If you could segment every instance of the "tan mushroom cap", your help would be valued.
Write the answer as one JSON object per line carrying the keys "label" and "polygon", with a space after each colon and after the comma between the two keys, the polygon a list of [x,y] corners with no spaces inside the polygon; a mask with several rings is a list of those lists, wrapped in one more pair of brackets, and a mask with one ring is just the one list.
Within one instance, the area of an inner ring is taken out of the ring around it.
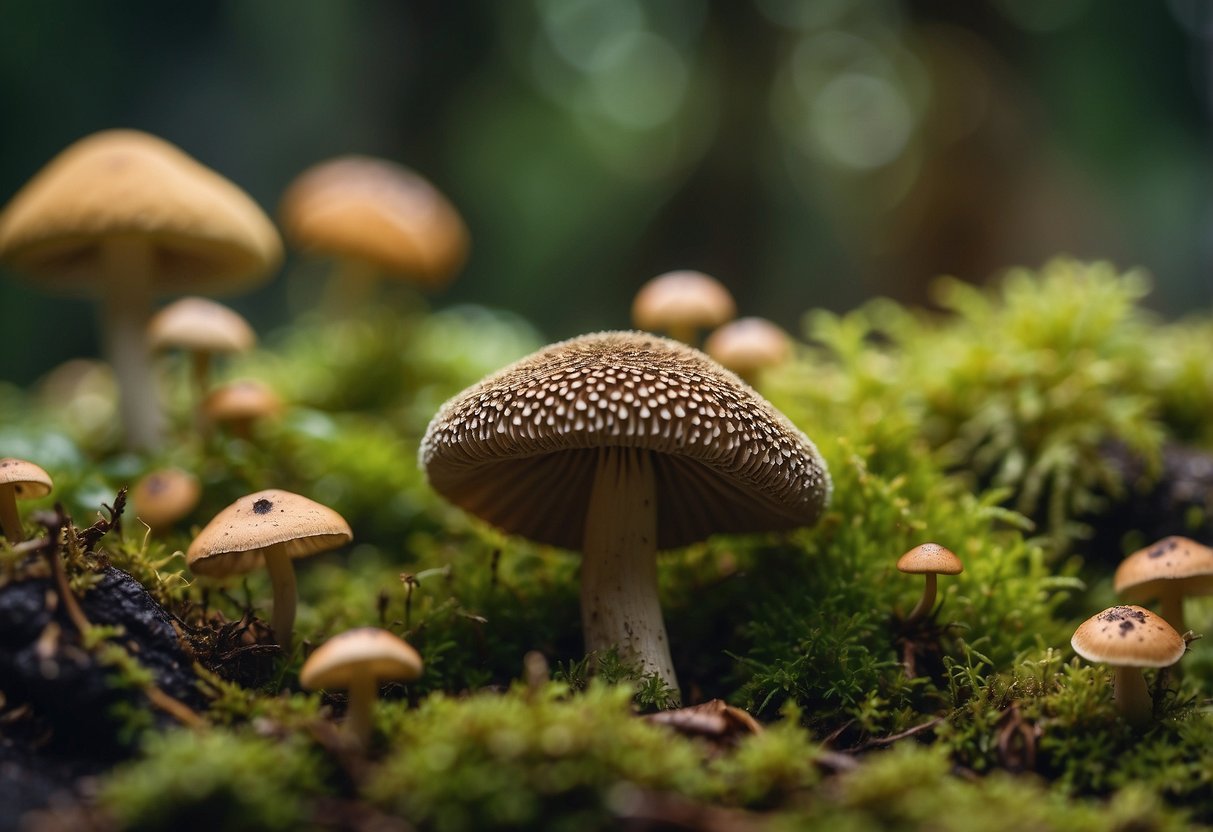
{"label": "tan mushroom cap", "polygon": [[1163,618],[1141,607],[1129,605],[1111,607],[1091,617],[1078,627],[1071,640],[1071,645],[1077,654],[1088,661],[1126,667],[1165,667],[1176,663],[1184,654],[1186,647],[1184,640]]}
{"label": "tan mushroom cap", "polygon": [[314,166],[296,177],[283,196],[279,213],[285,235],[296,245],[306,251],[369,262],[389,273],[406,277],[432,289],[445,285],[466,261],[469,233],[457,210],[430,182],[413,171],[389,161],[363,156],[345,156]]}
{"label": "tan mushroom cap", "polygon": [[896,565],[899,571],[909,574],[942,574],[953,575],[962,573],[964,568],[960,559],[951,551],[942,545],[928,542],[918,545],[901,556]]}
{"label": "tan mushroom cap", "polygon": [[699,271],[680,270],[664,273],[646,282],[635,296],[632,307],[632,322],[637,329],[665,331],[673,327],[714,328],[730,320],[736,315],[735,301],[724,285],[714,278]]}
{"label": "tan mushroom cap", "polygon": [[218,577],[249,572],[264,565],[264,549],[279,544],[285,544],[287,555],[292,559],[306,557],[339,547],[353,539],[347,522],[335,511],[298,494],[276,489],[269,489],[242,497],[215,516],[192,542],[187,552],[188,566],[197,574]]}
{"label": "tan mushroom cap", "polygon": [[182,298],[166,306],[154,315],[148,325],[148,339],[151,347],[158,350],[181,349],[198,352],[217,353],[245,352],[256,344],[255,332],[245,318],[225,305],[200,297],[191,296]]}
{"label": "tan mushroom cap", "polygon": [[196,476],[177,468],[168,468],[150,472],[139,480],[131,490],[130,497],[137,517],[154,529],[162,529],[170,526],[186,516],[198,505],[201,494],[201,486]]}
{"label": "tan mushroom cap", "polygon": [[380,681],[410,681],[421,676],[423,668],[422,659],[416,650],[406,642],[389,632],[376,628],[368,627],[347,631],[328,640],[310,655],[301,669],[299,679],[302,687],[309,690],[324,689],[345,689],[357,674],[367,674]]}
{"label": "tan mushroom cap", "polygon": [[745,317],[725,324],[714,331],[705,342],[705,351],[725,367],[744,376],[783,363],[791,355],[791,341],[786,332],[771,321],[757,317]]}
{"label": "tan mushroom cap", "polygon": [[10,486],[16,499],[38,499],[46,496],[53,490],[53,482],[49,474],[38,465],[24,460],[13,458],[0,458],[0,485]]}
{"label": "tan mushroom cap", "polygon": [[828,501],[831,485],[825,463],[809,439],[744,382],[699,351],[670,339],[637,332],[610,332],[582,336],[547,347],[494,374],[448,401],[430,422],[419,453],[431,485],[453,503],[503,529],[542,542],[573,549],[581,547],[599,447],[636,448],[651,451],[657,495],[659,549],[680,546],[719,532],[775,531],[813,524]]}
{"label": "tan mushroom cap", "polygon": [[1136,601],[1145,601],[1159,596],[1169,589],[1180,589],[1184,595],[1213,595],[1213,549],[1185,537],[1169,536],[1131,554],[1118,566],[1114,578],[1114,590],[1124,598]]}
{"label": "tan mushroom cap", "polygon": [[105,130],[82,139],[61,152],[14,196],[0,216],[0,258],[19,271],[42,278],[45,285],[87,295],[102,295],[104,287],[95,285],[99,273],[100,244],[103,239],[126,236],[143,239],[154,245],[153,290],[171,292],[193,289],[217,292],[242,288],[261,281],[282,259],[282,247],[276,229],[258,206],[240,188],[160,138],[135,130]]}
{"label": "tan mushroom cap", "polygon": [[255,419],[274,415],[281,411],[283,404],[281,398],[263,383],[250,379],[231,382],[217,387],[208,394],[201,404],[201,408],[206,417],[213,422],[225,422]]}

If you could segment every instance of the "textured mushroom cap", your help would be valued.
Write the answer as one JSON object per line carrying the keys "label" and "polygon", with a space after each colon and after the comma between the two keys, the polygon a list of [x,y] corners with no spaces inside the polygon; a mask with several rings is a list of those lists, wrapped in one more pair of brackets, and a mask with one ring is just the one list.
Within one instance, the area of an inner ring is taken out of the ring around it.
{"label": "textured mushroom cap", "polygon": [[155,350],[180,349],[198,352],[219,353],[245,352],[256,344],[256,336],[247,319],[225,305],[200,297],[191,296],[182,298],[166,306],[154,315],[148,326],[148,343]]}
{"label": "textured mushroom cap", "polygon": [[1213,549],[1185,537],[1170,536],[1131,554],[1118,566],[1114,578],[1114,590],[1128,600],[1145,601],[1157,597],[1171,590],[1177,590],[1184,595],[1189,596],[1213,594]]}
{"label": "textured mushroom cap", "polygon": [[706,274],[695,271],[681,270],[662,274],[645,283],[634,298],[632,309],[632,324],[642,330],[666,330],[672,327],[712,328],[732,319],[736,313],[735,301],[722,283]]}
{"label": "textured mushroom cap", "polygon": [[770,321],[756,317],[745,317],[723,325],[714,331],[707,339],[704,346],[707,353],[726,368],[743,375],[778,365],[787,360],[791,352],[791,344],[787,333]]}
{"label": "textured mushroom cap", "polygon": [[11,486],[17,499],[37,499],[48,495],[53,487],[53,482],[49,474],[39,466],[30,462],[14,458],[0,458],[0,485]]}
{"label": "textured mushroom cap", "polygon": [[213,422],[226,422],[253,419],[274,415],[282,409],[283,404],[281,398],[264,384],[255,380],[248,379],[230,382],[215,388],[204,398],[201,408],[205,416]]}
{"label": "textured mushroom cap", "polygon": [[337,512],[298,494],[271,488],[243,497],[215,516],[192,542],[187,552],[187,561],[191,570],[198,574],[218,577],[249,572],[264,565],[264,549],[284,542],[289,558],[301,558],[339,547],[353,538],[348,524]]}
{"label": "textured mushroom cap", "polygon": [[201,494],[201,486],[197,478],[181,469],[168,468],[150,472],[138,481],[131,491],[130,497],[137,517],[154,529],[166,528],[189,514],[198,504]]}
{"label": "textured mushroom cap", "polygon": [[496,373],[447,402],[434,417],[421,444],[420,457],[432,486],[453,503],[509,532],[565,548],[581,547],[589,496],[600,447],[638,448],[652,451],[658,501],[658,548],[681,546],[717,532],[743,532],[786,529],[813,524],[828,501],[831,485],[826,466],[811,441],[751,388],[697,350],[670,339],[634,332],[610,332],[583,336],[551,345]]}
{"label": "textured mushroom cap", "polygon": [[97,284],[101,241],[124,235],[144,239],[154,246],[153,289],[164,292],[233,290],[261,282],[282,259],[281,240],[269,219],[244,191],[165,141],[135,130],[108,130],[83,138],[60,153],[16,194],[0,216],[0,259],[22,272],[42,278],[47,286],[100,296],[106,288]]}
{"label": "textured mushroom cap", "polygon": [[302,687],[309,690],[346,688],[356,673],[369,673],[377,680],[409,681],[419,677],[423,670],[422,659],[415,649],[398,637],[382,629],[368,627],[347,631],[328,640],[310,655],[301,669],[299,679]]}
{"label": "textured mushroom cap", "polygon": [[467,259],[468,231],[454,206],[427,180],[407,168],[385,160],[359,156],[346,156],[316,165],[298,176],[284,193],[279,212],[285,234],[295,245],[306,251],[367,261],[390,273],[407,277],[430,288],[439,288],[449,281]]}
{"label": "textured mushroom cap", "polygon": [[899,571],[910,574],[929,574],[927,573],[954,575],[963,572],[963,564],[955,554],[941,545],[929,542],[918,545],[901,556],[896,565]]}
{"label": "textured mushroom cap", "polygon": [[1165,667],[1176,663],[1184,654],[1186,647],[1184,640],[1164,619],[1139,606],[1114,606],[1099,613],[1082,623],[1073,634],[1071,645],[1077,654],[1089,661],[1117,666],[1140,667]]}

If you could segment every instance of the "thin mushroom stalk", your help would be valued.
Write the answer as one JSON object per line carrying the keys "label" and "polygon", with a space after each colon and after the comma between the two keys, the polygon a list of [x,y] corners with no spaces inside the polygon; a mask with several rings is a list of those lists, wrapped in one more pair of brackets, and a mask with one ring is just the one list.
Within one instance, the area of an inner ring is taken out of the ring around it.
{"label": "thin mushroom stalk", "polygon": [[616,647],[622,659],[638,662],[646,672],[656,674],[678,694],[678,687],[658,597],[656,561],[657,520],[657,497],[653,466],[648,452],[626,448],[601,448],[585,523],[581,580],[581,607],[587,652],[602,652]]}
{"label": "thin mushroom stalk", "polygon": [[369,747],[373,731],[373,710],[378,694],[378,682],[369,669],[358,669],[352,676],[348,684],[347,697],[346,729],[363,750]]}
{"label": "thin mushroom stalk", "polygon": [[286,550],[285,544],[279,543],[267,548],[264,555],[271,582],[273,601],[271,624],[275,637],[285,654],[290,652],[293,638],[293,625],[296,614],[297,593],[295,572],[292,561]]}
{"label": "thin mushroom stalk", "polygon": [[156,448],[160,442],[161,416],[153,384],[152,363],[145,333],[152,314],[150,291],[153,252],[146,242],[133,238],[117,238],[106,242],[102,250],[103,267],[110,279],[101,307],[105,352],[117,378],[124,433],[127,447],[146,450]]}
{"label": "thin mushroom stalk", "polygon": [[1177,589],[1163,589],[1159,597],[1160,609],[1160,614],[1178,633],[1182,634],[1187,631],[1184,612],[1184,595]]}
{"label": "thin mushroom stalk", "polygon": [[1153,704],[1141,669],[1136,667],[1118,666],[1114,668],[1113,698],[1118,711],[1124,719],[1132,725],[1139,727],[1149,724],[1153,716]]}
{"label": "thin mushroom stalk", "polygon": [[919,601],[906,618],[907,622],[917,621],[928,614],[934,606],[937,595],[937,575],[933,573],[928,573],[924,575],[925,580],[924,591]]}
{"label": "thin mushroom stalk", "polygon": [[24,536],[21,520],[16,505],[15,488],[11,485],[0,485],[0,526],[3,530],[4,535],[11,544],[23,542]]}

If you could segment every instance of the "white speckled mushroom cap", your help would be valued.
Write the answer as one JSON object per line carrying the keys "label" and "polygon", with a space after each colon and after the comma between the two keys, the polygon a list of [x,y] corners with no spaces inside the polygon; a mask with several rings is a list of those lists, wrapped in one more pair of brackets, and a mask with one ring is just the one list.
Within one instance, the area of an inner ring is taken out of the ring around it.
{"label": "white speckled mushroom cap", "polygon": [[574,549],[581,547],[588,501],[600,447],[641,448],[652,452],[658,499],[658,548],[671,548],[697,541],[714,533],[781,530],[814,524],[829,499],[831,484],[827,468],[811,441],[749,386],[697,350],[669,339],[638,332],[608,332],[583,336],[549,346],[492,375],[447,402],[434,417],[421,444],[420,459],[432,486],[450,501],[502,529],[541,542]]}
{"label": "white speckled mushroom cap", "polygon": [[1129,555],[1119,564],[1114,577],[1114,590],[1127,600],[1144,601],[1158,597],[1172,587],[1189,596],[1213,594],[1213,549],[1185,537],[1171,536],[1162,539]]}
{"label": "white speckled mushroom cap", "polygon": [[277,544],[286,544],[286,553],[292,558],[301,558],[339,547],[353,538],[348,524],[337,512],[298,494],[276,489],[270,489],[242,497],[215,516],[192,542],[187,552],[187,561],[190,569],[197,574],[219,577],[248,572],[264,565],[264,549]]}
{"label": "white speckled mushroom cap", "polygon": [[1072,637],[1071,644],[1077,654],[1088,661],[1118,666],[1137,667],[1165,667],[1176,663],[1184,654],[1186,647],[1184,640],[1163,618],[1140,606],[1113,606],[1088,619],[1079,626]]}
{"label": "white speckled mushroom cap", "polygon": [[424,669],[421,657],[413,647],[388,631],[377,628],[365,627],[347,631],[328,640],[310,655],[300,670],[300,683],[304,689],[346,689],[356,674],[367,674],[378,680],[410,681],[419,677]]}
{"label": "white speckled mushroom cap", "polygon": [[909,574],[929,574],[927,573],[954,575],[963,572],[963,564],[953,552],[940,544],[927,542],[916,546],[901,556],[896,565],[899,571]]}
{"label": "white speckled mushroom cap", "polygon": [[34,463],[15,458],[1,458],[0,463],[0,485],[12,486],[15,497],[19,499],[37,499],[48,495],[53,487],[52,479],[46,471]]}

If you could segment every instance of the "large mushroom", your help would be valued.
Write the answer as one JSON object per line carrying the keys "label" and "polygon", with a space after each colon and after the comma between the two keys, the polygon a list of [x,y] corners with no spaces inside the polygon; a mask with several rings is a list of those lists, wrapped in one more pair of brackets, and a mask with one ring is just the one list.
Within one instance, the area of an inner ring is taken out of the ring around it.
{"label": "large mushroom", "polygon": [[1121,562],[1114,575],[1114,590],[1126,600],[1143,603],[1157,598],[1160,604],[1162,617],[1178,632],[1183,633],[1187,630],[1183,608],[1185,598],[1213,594],[1213,549],[1188,538],[1179,536],[1169,536],[1132,553]]}
{"label": "large mushroom", "polygon": [[431,421],[419,453],[431,485],[452,502],[500,528],[540,542],[582,551],[581,599],[587,651],[612,648],[677,688],[657,592],[655,551],[685,545],[716,533],[790,529],[814,523],[828,500],[831,485],[826,466],[809,439],[747,385],[699,351],[669,339],[636,332],[590,334],[550,346],[494,374],[447,402]]}
{"label": "large mushroom", "polygon": [[165,141],[137,130],[107,130],[82,139],[59,154],[15,195],[0,216],[0,260],[52,288],[100,299],[105,352],[118,377],[123,421],[128,446],[150,448],[159,443],[161,417],[153,386],[146,333],[155,294],[189,291],[221,292],[249,287],[267,277],[282,257],[281,241],[269,219],[241,189]]}

